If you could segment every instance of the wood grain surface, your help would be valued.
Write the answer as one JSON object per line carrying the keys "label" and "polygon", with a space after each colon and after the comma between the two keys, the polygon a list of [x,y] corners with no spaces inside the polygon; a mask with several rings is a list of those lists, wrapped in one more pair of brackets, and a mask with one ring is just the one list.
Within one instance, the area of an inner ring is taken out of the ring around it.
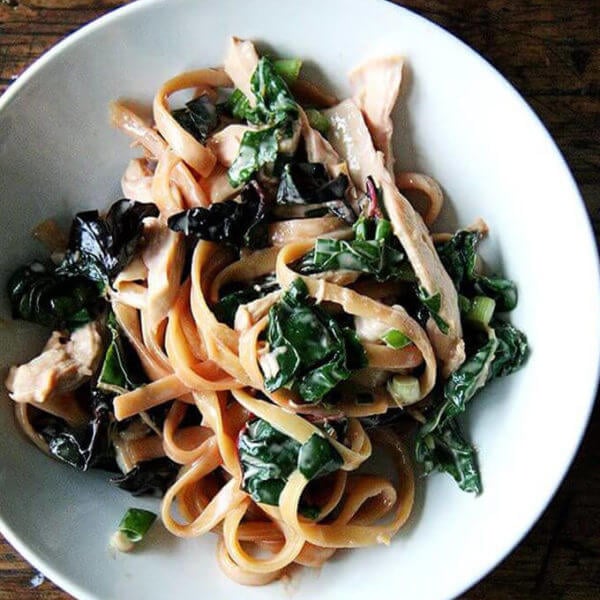
{"label": "wood grain surface", "polygon": [[[597,242],[600,228],[600,0],[411,0],[397,3],[411,9],[446,28],[474,48],[499,69],[529,102],[559,145],[577,180],[593,223]],[[516,549],[485,579],[462,596],[469,600],[523,600],[534,598],[557,600],[592,600],[600,598],[600,409],[597,403],[589,428],[570,472],[542,517]],[[84,24],[127,2],[115,0],[0,0],[0,94],[4,91],[33,60],[61,39]],[[0,536],[0,599],[64,600],[70,597],[39,575]]]}

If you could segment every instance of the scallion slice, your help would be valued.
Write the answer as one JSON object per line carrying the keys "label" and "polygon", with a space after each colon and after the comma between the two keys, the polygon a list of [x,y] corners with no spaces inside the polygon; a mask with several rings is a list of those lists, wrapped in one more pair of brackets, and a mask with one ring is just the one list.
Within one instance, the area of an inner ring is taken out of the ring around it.
{"label": "scallion slice", "polygon": [[420,399],[420,386],[419,381],[416,377],[401,375],[395,375],[388,381],[387,388],[395,402],[401,407],[412,404]]}
{"label": "scallion slice", "polygon": [[495,311],[496,303],[492,298],[485,296],[477,296],[472,299],[471,305],[466,315],[467,320],[475,324],[485,327],[488,325]]}
{"label": "scallion slice", "polygon": [[329,119],[318,110],[313,108],[308,108],[305,110],[310,126],[318,131],[323,134],[327,133],[330,126]]}
{"label": "scallion slice", "polygon": [[389,329],[386,333],[382,335],[380,339],[389,347],[395,349],[400,349],[412,343],[411,339],[402,332],[396,329]]}
{"label": "scallion slice", "polygon": [[124,535],[133,543],[137,543],[141,541],[158,516],[154,513],[148,510],[133,508],[129,508],[120,522],[118,530]]}
{"label": "scallion slice", "polygon": [[298,78],[302,65],[302,61],[299,59],[280,59],[273,62],[276,73],[285,79],[288,84],[294,83]]}

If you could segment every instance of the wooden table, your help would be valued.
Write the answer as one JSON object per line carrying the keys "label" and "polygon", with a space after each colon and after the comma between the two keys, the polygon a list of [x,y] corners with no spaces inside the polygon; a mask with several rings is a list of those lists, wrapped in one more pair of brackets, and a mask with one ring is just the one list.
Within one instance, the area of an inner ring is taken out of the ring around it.
{"label": "wooden table", "polygon": [[[593,222],[597,240],[600,226],[600,0],[410,0],[396,3],[412,9],[447,29],[476,49],[502,72],[531,104],[561,148],[577,180]],[[569,474],[541,519],[513,553],[487,577],[462,597],[471,600],[523,600],[533,598],[575,600],[600,599],[600,408],[597,404],[585,438]],[[84,24],[127,2],[115,0],[0,0],[0,94],[31,62],[62,38]],[[0,600],[18,599],[63,600],[70,597],[41,577],[0,537]]]}

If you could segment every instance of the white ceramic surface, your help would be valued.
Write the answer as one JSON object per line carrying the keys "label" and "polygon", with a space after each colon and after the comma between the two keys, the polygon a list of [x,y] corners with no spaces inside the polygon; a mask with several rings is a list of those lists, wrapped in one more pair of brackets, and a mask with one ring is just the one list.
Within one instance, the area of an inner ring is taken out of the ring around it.
{"label": "white ceramic surface", "polygon": [[[345,72],[367,56],[392,52],[406,55],[411,68],[396,121],[399,165],[428,172],[442,182],[450,201],[444,212],[447,224],[468,224],[481,214],[491,226],[491,239],[485,243],[488,260],[519,283],[521,302],[511,319],[528,334],[533,352],[525,370],[492,385],[472,406],[467,430],[479,449],[485,493],[477,499],[460,492],[449,477],[437,474],[421,486],[415,515],[390,546],[340,553],[319,572],[303,571],[290,582],[242,590],[220,573],[215,560],[215,538],[178,541],[157,526],[137,553],[116,556],[108,551],[108,538],[131,498],[109,486],[102,473],[80,474],[46,458],[24,441],[14,428],[8,397],[2,392],[0,408],[0,530],[25,557],[73,595],[89,599],[226,599],[242,593],[246,599],[363,599],[367,597],[436,600],[453,597],[487,573],[519,541],[543,510],[572,460],[593,403],[599,356],[600,307],[597,257],[587,217],[573,179],[548,133],[512,87],[475,53],[441,29],[407,11],[378,0],[218,0],[151,0],[134,3],[79,31],[36,63],[0,100],[0,279],[3,283],[12,268],[40,252],[26,232],[44,216],[67,218],[78,208],[105,206],[119,196],[118,181],[130,153],[127,140],[108,126],[107,104],[119,96],[148,101],[161,81],[185,69],[221,63],[227,35],[234,34],[268,44],[281,55],[306,58],[314,75],[332,82],[342,97],[347,90]],[[33,327],[4,322],[0,328],[1,367],[34,354],[41,334]],[[146,500],[134,503],[148,508],[156,503]],[[0,315],[9,318],[4,297]]]}

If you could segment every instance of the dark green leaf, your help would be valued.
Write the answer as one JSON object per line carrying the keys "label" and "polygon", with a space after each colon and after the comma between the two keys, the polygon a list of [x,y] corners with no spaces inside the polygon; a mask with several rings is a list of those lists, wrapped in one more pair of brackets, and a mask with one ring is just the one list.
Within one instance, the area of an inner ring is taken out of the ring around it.
{"label": "dark green leaf", "polygon": [[[338,469],[343,462],[339,454],[325,437],[315,434],[303,445],[277,430],[263,419],[251,419],[238,438],[238,450],[243,472],[242,488],[257,502],[278,506],[280,495],[291,473],[297,469],[309,480],[322,476]],[[301,512],[314,518],[318,515],[318,510],[308,506],[303,502],[300,507]]]}
{"label": "dark green leaf", "polygon": [[248,131],[243,136],[238,155],[228,172],[229,181],[234,188],[250,180],[255,173],[264,167],[274,164],[278,153],[279,141],[292,134],[292,123],[298,116],[298,106],[285,81],[277,72],[269,59],[262,56],[251,79],[251,87],[255,100],[255,106],[251,107],[249,102],[240,90],[235,90],[229,100],[228,105],[233,115],[255,125],[267,126],[257,131]]}
{"label": "dark green leaf", "polygon": [[439,292],[430,296],[423,288],[418,288],[417,292],[417,296],[420,301],[427,310],[431,318],[433,319],[437,326],[443,334],[447,334],[449,330],[449,326],[443,318],[439,314],[441,306],[441,295]]}
{"label": "dark green leaf", "polygon": [[114,453],[111,439],[114,426],[114,419],[112,413],[112,396],[98,390],[92,390],[91,395],[91,417],[89,423],[81,428],[73,428],[66,424],[63,420],[51,415],[45,415],[38,429],[48,444],[50,453],[60,460],[79,470],[85,471],[91,468],[106,468],[111,469],[115,468]]}
{"label": "dark green leaf", "polygon": [[96,211],[81,212],[76,215],[71,228],[68,250],[63,261],[57,270],[58,274],[66,276],[80,276],[96,282],[103,291],[112,280],[130,261],[137,249],[143,230],[143,222],[145,218],[159,216],[158,208],[153,204],[145,204],[123,199],[113,204],[106,215],[102,216]]}
{"label": "dark green leaf", "polygon": [[112,393],[121,394],[134,389],[144,384],[146,380],[137,356],[124,337],[113,313],[111,311],[107,322],[107,326],[110,336],[110,341],[104,357],[97,383],[98,388]]}
{"label": "dark green leaf", "polygon": [[493,335],[487,342],[472,355],[467,358],[460,368],[451,374],[444,386],[444,397],[449,403],[446,412],[447,416],[452,416],[464,411],[467,403],[475,394],[489,380],[491,373],[490,368],[493,361],[498,343]]}
{"label": "dark green leaf", "polygon": [[310,439],[301,446],[298,456],[298,468],[303,475],[309,480],[316,478],[338,470],[343,463],[343,459],[327,439],[317,434],[313,434]]}
{"label": "dark green leaf", "polygon": [[451,419],[446,421],[439,427],[430,433],[417,439],[416,452],[417,460],[423,465],[425,474],[437,470],[449,473],[457,482],[460,488],[467,492],[481,493],[482,487],[474,448],[464,439],[455,420]]}
{"label": "dark green leaf", "polygon": [[318,402],[340,382],[349,378],[353,371],[366,365],[366,356],[354,332],[340,326],[332,316],[309,302],[305,285],[301,279],[297,279],[270,310],[267,337],[271,357],[276,361],[278,368],[276,374],[266,377],[265,384],[267,390],[273,391],[283,386],[292,386],[307,402]]}
{"label": "dark green leaf", "polygon": [[273,126],[256,131],[249,131],[245,132],[242,138],[238,155],[228,170],[228,178],[232,187],[237,187],[242,184],[249,181],[257,171],[266,166],[274,163],[277,157],[279,141],[281,137],[281,128],[277,126]]}
{"label": "dark green leaf", "polygon": [[526,336],[519,330],[509,323],[497,319],[492,322],[498,344],[494,360],[491,366],[491,377],[499,377],[511,374],[522,367],[527,358],[528,352],[528,344]]}
{"label": "dark green leaf", "polygon": [[517,305],[518,297],[515,283],[510,280],[498,277],[488,277],[475,272],[477,257],[477,245],[483,237],[478,231],[460,230],[450,240],[437,246],[437,252],[446,270],[452,279],[457,290],[465,296],[484,295],[490,297],[495,300],[498,312],[512,311]]}
{"label": "dark green leaf", "polygon": [[97,285],[82,277],[68,277],[56,273],[54,266],[35,262],[30,265],[22,267],[13,273],[8,282],[7,289],[13,317],[30,321],[54,329],[64,329],[73,330],[96,318],[105,303],[100,299]]}
{"label": "dark green leaf", "polygon": [[518,295],[516,285],[513,281],[507,279],[496,277],[490,277],[478,275],[473,278],[473,287],[476,292],[490,297],[496,301],[496,308],[498,312],[507,312],[512,310],[517,306],[518,300]]}
{"label": "dark green leaf", "polygon": [[203,94],[187,103],[184,108],[173,111],[172,115],[181,126],[204,145],[210,135],[217,127],[219,120],[216,106],[211,101],[206,94]]}
{"label": "dark green leaf", "polygon": [[244,187],[240,194],[239,198],[211,204],[208,208],[196,207],[171,216],[168,220],[168,225],[171,230],[183,232],[186,236],[194,236],[198,238],[214,242],[226,243],[236,247],[246,246],[253,249],[265,247],[268,243],[267,216],[267,209],[265,199],[260,188],[254,181]]}
{"label": "dark green leaf", "polygon": [[268,275],[248,283],[245,287],[225,294],[213,307],[213,312],[219,321],[233,327],[236,312],[240,305],[249,303],[270,293],[280,288],[274,275]]}
{"label": "dark green leaf", "polygon": [[111,483],[135,496],[149,495],[162,497],[166,491],[174,482],[177,476],[180,466],[168,458],[164,457],[138,463],[131,471],[125,474],[111,479]]}

